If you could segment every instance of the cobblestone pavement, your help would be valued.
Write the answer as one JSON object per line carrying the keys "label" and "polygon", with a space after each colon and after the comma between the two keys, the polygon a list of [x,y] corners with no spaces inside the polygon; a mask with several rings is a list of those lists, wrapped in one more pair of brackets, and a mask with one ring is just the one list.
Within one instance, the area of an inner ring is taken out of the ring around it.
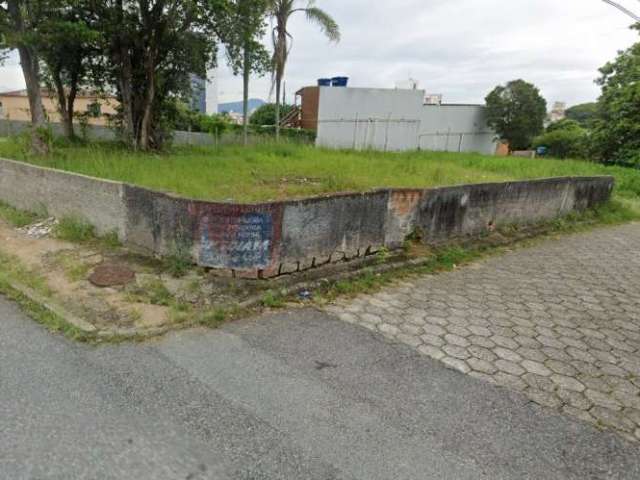
{"label": "cobblestone pavement", "polygon": [[377,294],[339,301],[327,309],[346,322],[357,324],[415,348],[420,352],[462,372],[494,384],[520,391],[533,401],[604,428],[611,428],[631,440],[640,441],[640,224],[632,224],[546,241],[531,248],[521,249],[445,274],[421,277],[398,283]]}

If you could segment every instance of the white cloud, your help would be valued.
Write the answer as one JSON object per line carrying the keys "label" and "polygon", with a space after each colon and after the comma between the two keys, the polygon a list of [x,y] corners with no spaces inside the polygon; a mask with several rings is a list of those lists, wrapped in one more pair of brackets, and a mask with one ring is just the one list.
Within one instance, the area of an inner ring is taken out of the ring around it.
{"label": "white cloud", "polygon": [[[628,30],[632,20],[600,0],[399,0],[390,3],[373,0],[318,0],[318,5],[332,14],[341,26],[343,37],[339,44],[329,44],[316,27],[300,15],[290,22],[294,43],[287,70],[287,91],[290,97],[300,87],[314,84],[318,77],[348,75],[353,86],[393,87],[397,81],[411,77],[419,79],[421,87],[429,91],[444,94],[446,101],[480,103],[495,85],[517,78],[523,78],[538,85],[549,102],[559,100],[575,103],[594,100],[600,91],[593,81],[598,75],[598,68],[615,57],[617,51],[626,48],[638,39],[638,33]],[[240,100],[243,82],[222,65],[220,71],[220,101]],[[16,62],[0,68],[0,85],[17,89],[24,84]],[[269,92],[270,78],[253,79],[251,96],[266,98]],[[640,11],[638,0],[620,0],[630,8]]]}
{"label": "white cloud", "polygon": [[[576,103],[595,99],[600,91],[593,81],[598,75],[598,68],[615,57],[617,51],[629,47],[637,38],[637,33],[628,30],[632,21],[600,0],[404,0],[389,3],[366,0],[319,0],[318,5],[334,15],[343,30],[343,39],[338,45],[330,45],[315,28],[301,17],[292,22],[294,44],[287,72],[288,92],[312,84],[320,77],[342,74],[350,76],[353,86],[393,87],[397,81],[411,77],[419,79],[421,87],[431,92],[443,93],[447,101],[480,103],[495,85],[519,77],[538,84],[549,103],[558,100]],[[241,83],[223,68],[221,72],[221,100],[240,99]],[[267,96],[269,87],[269,79],[253,81],[252,96]],[[640,10],[638,1],[627,0],[629,7]]]}

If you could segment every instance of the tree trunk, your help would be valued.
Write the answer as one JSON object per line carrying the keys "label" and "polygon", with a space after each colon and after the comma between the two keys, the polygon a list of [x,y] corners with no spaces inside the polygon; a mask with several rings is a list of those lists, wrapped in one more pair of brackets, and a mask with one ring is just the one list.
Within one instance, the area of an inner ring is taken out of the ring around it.
{"label": "tree trunk", "polygon": [[139,139],[141,150],[149,150],[151,147],[152,134],[151,130],[153,115],[153,105],[155,98],[155,52],[149,52],[147,61],[146,70],[148,85],[146,95],[144,96],[143,113],[140,130]]}
{"label": "tree trunk", "polygon": [[280,141],[280,98],[281,84],[281,80],[278,76],[276,79],[276,93],[275,116],[275,123],[276,141]]}
{"label": "tree trunk", "polygon": [[52,71],[53,80],[55,85],[58,103],[58,108],[60,115],[64,136],[69,139],[73,139],[75,135],[73,123],[74,115],[74,106],[77,93],[77,81],[74,74],[68,94],[65,90],[59,71]]}
{"label": "tree trunk", "polygon": [[[133,92],[133,69],[129,50],[128,40],[121,34],[116,37],[116,46],[115,51],[116,63],[119,67],[118,82],[118,86],[120,94],[123,136],[123,141],[132,148],[137,148],[137,134],[134,121]],[[118,0],[116,7],[118,8],[117,16],[119,22],[124,23],[124,9],[123,0]]]}
{"label": "tree trunk", "polygon": [[243,77],[243,143],[246,147],[248,144],[248,108],[249,92],[250,70],[250,60],[249,55],[250,53],[247,47],[245,45],[244,54]]}
{"label": "tree trunk", "polygon": [[75,138],[75,134],[73,122],[75,117],[74,109],[75,107],[75,101],[77,93],[77,81],[74,81],[74,84],[71,86],[68,98],[67,99],[67,107],[68,117],[67,119],[68,123],[68,127],[69,138],[71,139]]}
{"label": "tree trunk", "polygon": [[121,69],[119,78],[122,114],[123,139],[131,148],[137,148],[137,138],[133,112],[133,104],[132,69],[131,59],[126,45],[121,44],[119,53]]}
{"label": "tree trunk", "polygon": [[280,141],[280,112],[282,84],[287,60],[287,16],[285,15],[278,18],[277,34],[276,57],[275,74],[276,72],[276,110],[275,114],[276,120],[276,140]]}
{"label": "tree trunk", "polygon": [[[29,104],[33,130],[32,135],[32,149],[34,153],[43,155],[49,153],[49,148],[44,130],[46,127],[46,117],[42,101],[40,79],[39,61],[35,52],[32,48],[24,44],[19,44],[17,49],[19,54],[21,66],[25,80]],[[25,31],[24,21],[18,0],[9,0],[7,5],[10,18],[17,34],[23,34]]]}
{"label": "tree trunk", "polygon": [[33,130],[32,135],[32,148],[35,154],[44,155],[49,154],[49,148],[44,130],[47,126],[46,117],[42,102],[38,62],[30,48],[21,46],[18,49],[23,72],[27,89]]}

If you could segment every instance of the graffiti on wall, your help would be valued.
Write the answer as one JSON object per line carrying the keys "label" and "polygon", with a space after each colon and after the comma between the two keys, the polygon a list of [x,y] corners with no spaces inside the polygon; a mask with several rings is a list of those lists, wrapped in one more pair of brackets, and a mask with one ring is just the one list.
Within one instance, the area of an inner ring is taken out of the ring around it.
{"label": "graffiti on wall", "polygon": [[196,234],[199,264],[207,266],[229,268],[241,270],[250,269],[266,269],[271,265],[276,244],[279,240],[278,227],[281,221],[278,213],[267,209],[253,209],[249,207],[210,204],[206,206],[202,205],[190,213],[196,215]]}

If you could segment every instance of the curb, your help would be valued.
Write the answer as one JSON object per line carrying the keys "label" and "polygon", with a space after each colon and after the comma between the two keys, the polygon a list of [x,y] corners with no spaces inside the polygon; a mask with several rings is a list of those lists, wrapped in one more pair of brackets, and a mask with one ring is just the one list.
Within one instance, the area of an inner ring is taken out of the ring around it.
{"label": "curb", "polygon": [[[343,280],[348,280],[362,276],[365,272],[364,268],[360,269],[343,272],[338,273],[334,275],[316,280],[303,280],[299,282],[295,282],[281,289],[276,288],[272,289],[282,296],[287,297],[303,289],[316,289],[333,282],[337,282]],[[414,267],[419,267],[426,264],[431,260],[428,258],[414,259],[365,267],[370,271],[375,274],[385,273],[391,271]],[[241,308],[251,308],[261,305],[264,297],[262,295],[255,296],[237,304]]]}
{"label": "curb", "polygon": [[71,313],[63,307],[54,303],[31,288],[15,282],[11,282],[10,287],[31,301],[78,329],[84,333],[95,335],[99,330],[93,325]]}

